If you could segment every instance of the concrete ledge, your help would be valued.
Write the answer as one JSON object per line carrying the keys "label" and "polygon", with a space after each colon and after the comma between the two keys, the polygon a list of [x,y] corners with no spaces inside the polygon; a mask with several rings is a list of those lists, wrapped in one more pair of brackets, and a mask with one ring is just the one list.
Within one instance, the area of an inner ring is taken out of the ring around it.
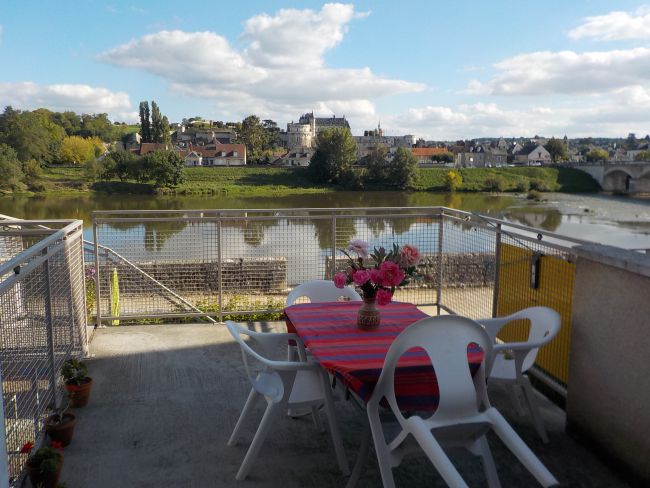
{"label": "concrete ledge", "polygon": [[634,251],[626,250],[618,247],[595,244],[589,244],[574,247],[573,249],[579,257],[625,270],[643,276],[650,277],[650,256]]}

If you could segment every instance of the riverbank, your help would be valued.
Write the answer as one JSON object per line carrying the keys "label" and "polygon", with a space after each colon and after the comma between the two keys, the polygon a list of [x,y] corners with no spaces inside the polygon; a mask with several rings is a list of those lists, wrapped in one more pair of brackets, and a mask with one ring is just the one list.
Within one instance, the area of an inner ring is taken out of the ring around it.
{"label": "riverbank", "polygon": [[[45,168],[40,179],[31,186],[29,194],[67,194],[97,192],[109,193],[185,195],[276,196],[329,193],[342,190],[338,185],[316,185],[308,177],[306,168],[281,168],[262,166],[248,166],[244,167],[185,168],[185,182],[174,189],[154,189],[153,185],[131,182],[109,181],[93,181],[84,168],[58,167]],[[509,167],[505,168],[466,168],[454,170],[461,175],[463,182],[457,192],[526,192],[531,189],[539,191],[553,191],[569,193],[596,192],[601,188],[588,174],[572,168],[552,167]],[[446,175],[452,168],[421,168],[414,191],[441,192],[447,191]],[[362,189],[368,191],[385,191],[386,187],[370,186]]]}

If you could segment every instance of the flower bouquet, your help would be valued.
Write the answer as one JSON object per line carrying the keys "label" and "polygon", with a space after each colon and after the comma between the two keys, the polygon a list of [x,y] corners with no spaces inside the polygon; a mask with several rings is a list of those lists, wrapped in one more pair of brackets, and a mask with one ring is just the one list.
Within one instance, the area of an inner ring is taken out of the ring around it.
{"label": "flower bouquet", "polygon": [[400,246],[395,243],[389,252],[384,247],[374,248],[372,253],[369,252],[369,244],[361,240],[351,240],[346,250],[340,250],[348,259],[349,265],[345,271],[336,273],[333,280],[338,289],[352,283],[361,290],[364,304],[358,312],[357,325],[361,328],[373,328],[379,325],[380,317],[376,304],[382,306],[391,302],[396,287],[407,284],[416,272],[416,266],[421,258],[417,247],[407,244]]}

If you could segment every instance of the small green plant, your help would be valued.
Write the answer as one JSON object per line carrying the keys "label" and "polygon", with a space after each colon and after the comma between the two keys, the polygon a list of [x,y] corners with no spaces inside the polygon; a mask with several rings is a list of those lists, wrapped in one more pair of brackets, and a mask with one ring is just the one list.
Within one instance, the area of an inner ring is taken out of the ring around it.
{"label": "small green plant", "polygon": [[529,190],[527,195],[527,199],[535,201],[541,201],[542,199],[541,194],[539,191],[532,189],[530,190]]}
{"label": "small green plant", "polygon": [[528,180],[527,180],[522,179],[518,180],[515,186],[515,190],[518,192],[523,193],[528,192],[530,188],[530,184]]}
{"label": "small green plant", "polygon": [[503,192],[505,185],[503,179],[497,176],[495,177],[490,177],[485,180],[485,186],[487,190],[494,192]]}
{"label": "small green plant", "polygon": [[[48,475],[57,471],[60,467],[63,461],[63,455],[60,449],[61,448],[60,443],[52,443],[52,447],[41,447],[33,454],[31,454],[27,461],[28,464],[35,469],[42,475]],[[30,454],[34,444],[28,441],[21,450],[21,453],[25,453]]]}
{"label": "small green plant", "polygon": [[72,384],[78,386],[82,385],[86,380],[88,372],[88,368],[84,362],[73,358],[70,358],[64,362],[61,368],[61,374],[67,384]]}

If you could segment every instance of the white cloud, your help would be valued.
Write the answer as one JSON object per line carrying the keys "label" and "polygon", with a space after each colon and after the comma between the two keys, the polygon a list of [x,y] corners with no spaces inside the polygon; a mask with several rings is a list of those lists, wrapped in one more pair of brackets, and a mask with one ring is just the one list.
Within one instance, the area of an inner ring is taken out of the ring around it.
{"label": "white cloud", "polygon": [[374,116],[374,99],[384,96],[421,91],[425,88],[424,84],[378,76],[366,67],[346,68],[330,68],[325,65],[324,54],[342,42],[348,25],[354,19],[365,17],[368,13],[355,13],[353,5],[325,4],[320,11],[288,9],[280,10],[273,15],[261,14],[247,20],[240,39],[245,44],[242,49],[236,49],[222,36],[213,32],[162,31],[136,39],[101,54],[98,59],[120,67],[142,70],[159,76],[168,81],[170,89],[188,96],[214,100],[224,114],[243,115],[254,113],[263,116],[266,112],[277,118],[285,114],[288,121],[306,110],[328,109],[342,115],[354,113],[360,116]]}
{"label": "white cloud", "polygon": [[128,95],[123,92],[113,92],[105,88],[79,84],[64,84],[42,85],[31,82],[22,82],[16,83],[0,82],[0,106],[11,105],[15,108],[30,110],[43,107],[56,111],[71,110],[80,113],[108,113],[114,116],[128,114],[132,108]]}
{"label": "white cloud", "polygon": [[634,49],[579,53],[571,51],[551,52],[537,52],[519,55],[502,61],[494,65],[499,73],[486,83],[471,81],[464,93],[499,95],[527,95],[570,94],[568,95],[602,93],[630,86],[650,84],[650,48],[639,47]]}
{"label": "white cloud", "polygon": [[438,140],[451,140],[481,137],[504,137],[541,135],[561,137],[566,134],[570,137],[602,136],[623,137],[630,132],[645,134],[649,131],[647,122],[650,109],[650,90],[636,87],[620,89],[606,95],[590,97],[588,105],[576,99],[567,104],[558,104],[546,103],[542,105],[529,104],[523,108],[508,108],[492,103],[461,104],[455,107],[449,106],[428,106],[411,108],[405,114],[387,118],[382,117],[382,126],[386,126],[391,134],[410,133],[429,139]]}
{"label": "white cloud", "polygon": [[571,30],[568,34],[571,39],[593,38],[604,41],[637,39],[642,40],[650,39],[650,9],[647,5],[640,8],[632,14],[622,11],[614,11],[605,15],[589,17],[585,18],[583,24]]}

